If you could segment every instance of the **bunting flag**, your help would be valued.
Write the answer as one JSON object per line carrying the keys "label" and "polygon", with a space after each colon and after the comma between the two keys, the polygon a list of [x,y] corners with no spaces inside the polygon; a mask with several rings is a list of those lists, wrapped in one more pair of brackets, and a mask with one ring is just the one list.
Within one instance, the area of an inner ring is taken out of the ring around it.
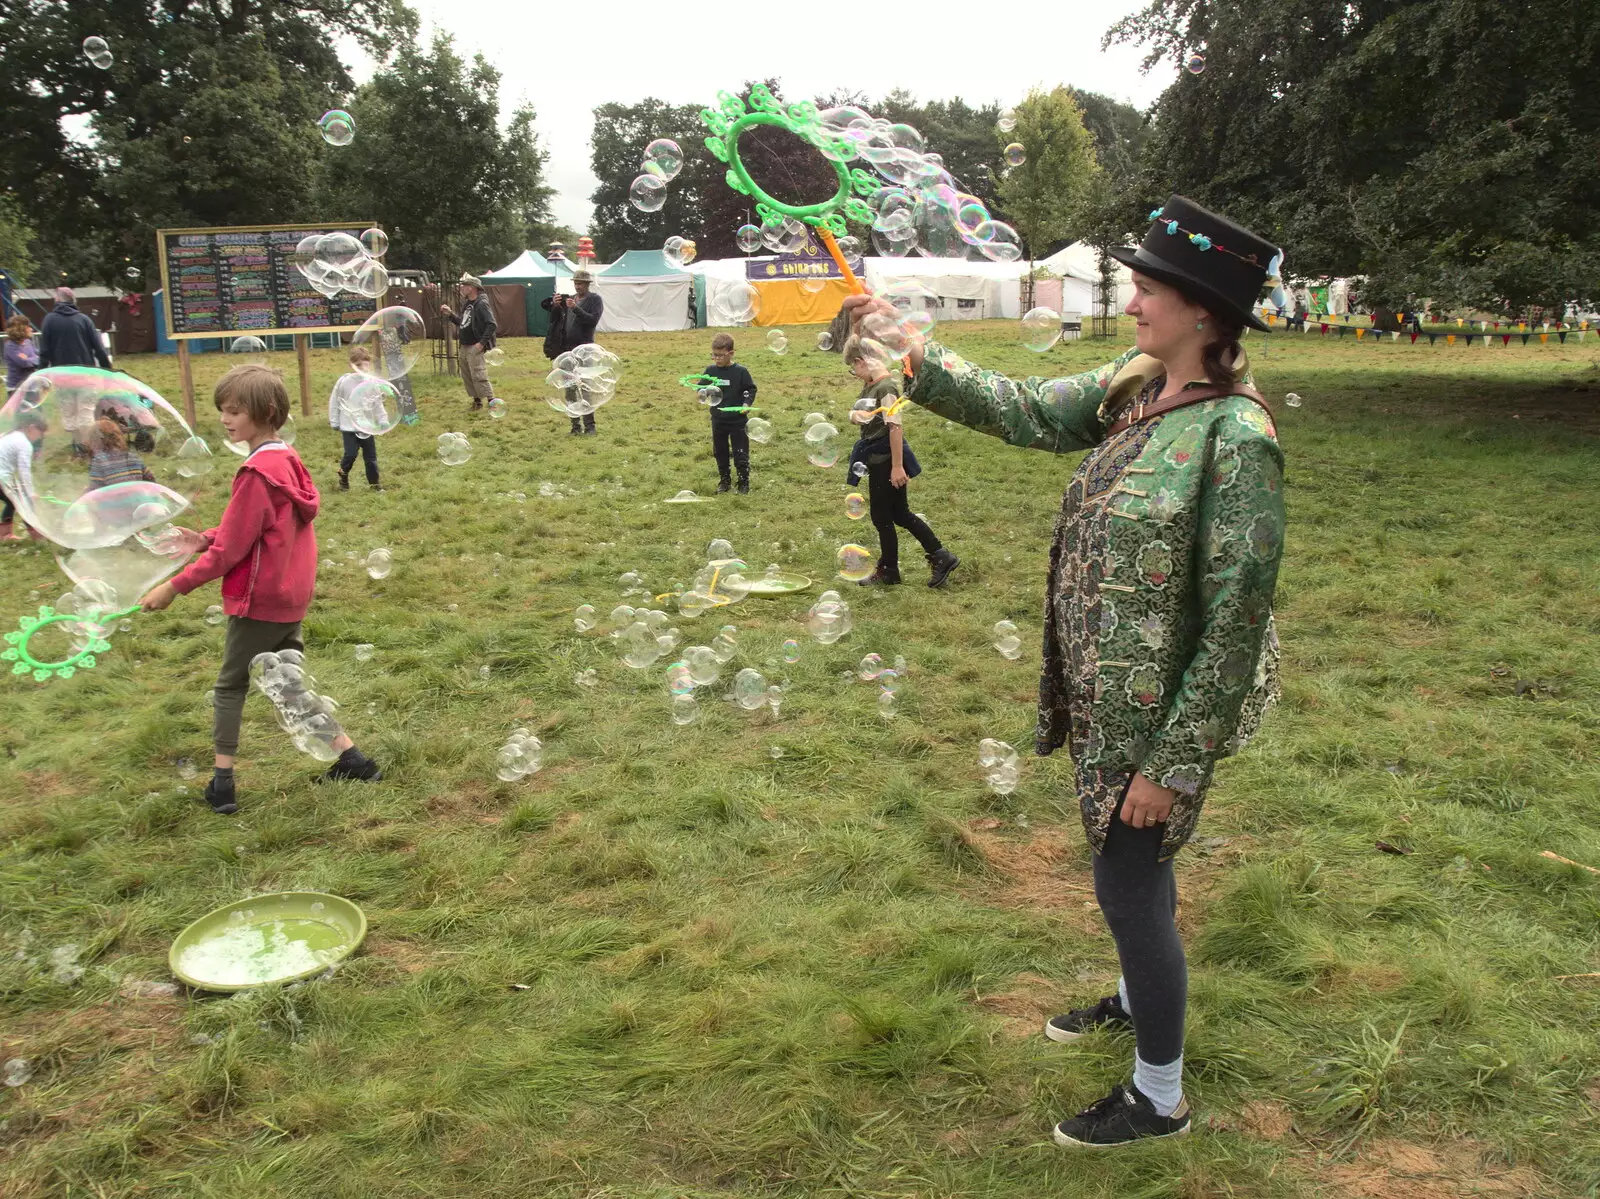
{"label": "bunting flag", "polygon": [[[1526,347],[1536,339],[1539,345],[1557,344],[1564,345],[1570,340],[1583,343],[1591,330],[1570,328],[1541,332],[1531,328],[1523,332],[1508,332],[1468,331],[1464,325],[1461,333],[1441,331],[1388,331],[1389,343],[1398,343],[1405,337],[1405,344],[1414,345],[1424,338],[1430,347],[1442,343],[1447,346],[1480,344],[1491,349],[1496,342],[1502,347],[1510,347],[1514,342]],[[1308,323],[1302,332],[1309,335],[1314,331],[1325,337],[1332,331],[1341,342],[1353,331],[1352,344],[1384,344],[1384,332],[1366,327]],[[1369,342],[1368,333],[1373,334]]]}

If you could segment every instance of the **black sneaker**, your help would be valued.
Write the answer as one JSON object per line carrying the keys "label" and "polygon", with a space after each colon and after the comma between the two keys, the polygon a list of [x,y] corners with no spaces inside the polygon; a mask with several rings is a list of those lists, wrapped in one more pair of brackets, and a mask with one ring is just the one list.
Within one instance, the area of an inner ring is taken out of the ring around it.
{"label": "black sneaker", "polygon": [[946,548],[942,548],[927,556],[931,571],[931,575],[928,587],[933,588],[941,587],[950,574],[960,564],[960,559]]}
{"label": "black sneaker", "polygon": [[1119,996],[1113,995],[1102,999],[1092,1007],[1073,1010],[1066,1014],[1053,1016],[1045,1024],[1044,1031],[1047,1038],[1055,1042],[1069,1043],[1077,1040],[1094,1028],[1109,1023],[1131,1028],[1131,1019],[1121,1005]]}
{"label": "black sneaker", "polygon": [[748,478],[740,478],[737,484],[736,490],[738,494],[744,495],[748,495],[750,491],[750,483]]}
{"label": "black sneaker", "polygon": [[570,435],[577,436],[581,435],[583,431],[581,424],[577,421],[573,421],[570,430]]}
{"label": "black sneaker", "polygon": [[1053,1138],[1062,1147],[1095,1149],[1120,1146],[1142,1140],[1187,1135],[1191,1127],[1191,1112],[1187,1099],[1182,1100],[1171,1116],[1163,1117],[1156,1113],[1148,1098],[1132,1085],[1125,1087],[1119,1084],[1104,1098],[1056,1126]]}
{"label": "black sneaker", "polygon": [[377,764],[367,757],[357,748],[353,746],[341,754],[340,758],[322,775],[318,777],[317,782],[348,780],[370,782],[381,781],[383,776]]}
{"label": "black sneaker", "polygon": [[469,411],[474,412],[481,411],[483,407],[483,401],[478,398],[474,398],[469,410]]}
{"label": "black sneaker", "polygon": [[728,493],[731,489],[731,481],[726,478],[720,480],[716,490],[718,494]]}
{"label": "black sneaker", "polygon": [[231,779],[223,781],[213,777],[207,784],[202,795],[213,812],[222,815],[232,815],[238,812],[235,784]]}
{"label": "black sneaker", "polygon": [[349,491],[349,477],[347,472],[343,471],[338,471],[338,486],[340,490]]}
{"label": "black sneaker", "polygon": [[889,569],[880,564],[868,578],[859,581],[860,586],[877,586],[900,585],[902,581],[898,569]]}

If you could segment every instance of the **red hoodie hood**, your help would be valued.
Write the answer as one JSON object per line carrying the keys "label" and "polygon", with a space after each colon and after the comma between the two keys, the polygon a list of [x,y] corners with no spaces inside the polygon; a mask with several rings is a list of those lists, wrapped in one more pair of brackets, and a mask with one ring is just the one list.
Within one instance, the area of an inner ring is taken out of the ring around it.
{"label": "red hoodie hood", "polygon": [[302,521],[309,524],[319,514],[320,498],[309,472],[302,461],[292,449],[280,442],[261,447],[247,458],[239,469],[258,474],[265,482],[282,492],[291,502]]}

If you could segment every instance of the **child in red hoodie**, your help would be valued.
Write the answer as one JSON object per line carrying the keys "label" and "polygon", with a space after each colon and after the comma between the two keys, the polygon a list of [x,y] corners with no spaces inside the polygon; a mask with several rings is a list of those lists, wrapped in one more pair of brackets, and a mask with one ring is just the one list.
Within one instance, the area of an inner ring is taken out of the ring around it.
{"label": "child in red hoodie", "polygon": [[[220,576],[224,610],[229,619],[223,661],[216,683],[214,705],[215,770],[204,797],[216,813],[230,815],[237,811],[233,770],[251,661],[260,654],[291,649],[304,652],[300,629],[314,589],[318,550],[312,525],[319,508],[319,494],[298,455],[277,437],[289,414],[289,397],[278,373],[258,364],[231,368],[217,383],[213,398],[229,441],[248,443],[249,453],[233,479],[231,496],[220,525],[201,534],[184,528],[184,549],[201,554],[175,577],[154,587],[139,601],[145,610],[155,611]],[[379,781],[382,772],[345,735],[333,744],[342,753],[323,778]]]}

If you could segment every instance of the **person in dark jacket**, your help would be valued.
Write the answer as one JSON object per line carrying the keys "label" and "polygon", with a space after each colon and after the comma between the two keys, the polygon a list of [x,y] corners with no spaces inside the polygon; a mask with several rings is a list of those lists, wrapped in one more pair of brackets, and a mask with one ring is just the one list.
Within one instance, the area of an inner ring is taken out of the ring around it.
{"label": "person in dark jacket", "polygon": [[112,363],[105,349],[99,332],[89,316],[79,311],[75,303],[75,294],[71,288],[61,287],[56,290],[56,306],[43,320],[40,331],[39,364],[42,368],[66,366],[97,366],[107,370],[112,370]]}
{"label": "person in dark jacket", "polygon": [[[580,269],[572,276],[576,295],[558,294],[541,301],[541,306],[549,311],[553,333],[559,321],[559,353],[569,351],[581,345],[593,343],[595,331],[604,311],[603,298],[590,290],[593,276],[586,270]],[[580,417],[572,417],[571,430],[572,435],[596,433],[594,416],[591,412]],[[569,401],[577,399],[577,388],[570,388],[566,394]]]}
{"label": "person in dark jacket", "polygon": [[497,325],[491,305],[484,294],[480,280],[464,272],[458,284],[462,300],[462,310],[458,317],[448,305],[440,305],[440,315],[457,327],[459,369],[468,394],[472,398],[471,411],[481,410],[486,402],[494,399],[492,386],[487,373],[485,356],[496,344]]}
{"label": "person in dark jacket", "polygon": [[718,398],[710,407],[713,453],[719,472],[718,493],[727,493],[731,488],[730,464],[737,470],[739,494],[749,494],[749,465],[748,408],[754,403],[757,387],[747,368],[734,362],[735,345],[732,337],[724,332],[713,336],[711,348],[713,363],[702,372],[702,377],[717,380]]}

